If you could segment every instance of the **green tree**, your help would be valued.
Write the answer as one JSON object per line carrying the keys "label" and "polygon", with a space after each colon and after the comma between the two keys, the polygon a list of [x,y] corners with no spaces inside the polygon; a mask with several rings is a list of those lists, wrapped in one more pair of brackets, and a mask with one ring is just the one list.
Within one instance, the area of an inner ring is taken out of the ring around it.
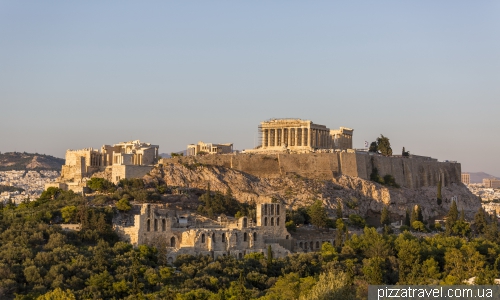
{"label": "green tree", "polygon": [[38,297],[37,300],[76,300],[75,296],[72,292],[72,291],[68,289],[69,290],[64,291],[60,288],[56,288],[56,289],[46,293],[43,295]]}
{"label": "green tree", "polygon": [[409,227],[411,226],[411,222],[409,210],[410,209],[406,209],[404,224],[405,225]]}
{"label": "green tree", "polygon": [[446,222],[446,234],[448,235],[452,235],[453,233],[453,228],[458,220],[458,209],[455,201],[452,201],[449,212],[448,211]]}
{"label": "green tree", "polygon": [[342,205],[340,200],[337,201],[336,214],[337,218],[343,218]]}
{"label": "green tree", "polygon": [[121,211],[128,211],[132,208],[130,204],[128,199],[126,198],[122,198],[124,199],[120,199],[116,204],[116,208]]}
{"label": "green tree", "polygon": [[323,206],[322,202],[321,200],[317,200],[309,207],[308,212],[311,218],[311,223],[319,228],[324,228],[327,226],[328,218],[326,210]]}
{"label": "green tree", "polygon": [[268,245],[267,250],[267,261],[268,265],[271,265],[273,261],[273,254],[271,245]]}
{"label": "green tree", "polygon": [[484,210],[481,206],[476,214],[475,213],[474,220],[474,224],[475,228],[479,234],[484,234],[486,230],[487,226],[486,217]]}
{"label": "green tree", "polygon": [[437,190],[437,204],[440,205],[442,204],[442,183],[441,178],[438,183]]}
{"label": "green tree", "polygon": [[391,223],[390,217],[389,215],[389,211],[387,206],[384,206],[381,213],[381,219],[380,221],[382,225],[390,225]]}
{"label": "green tree", "polygon": [[301,296],[299,300],[321,300],[325,299],[334,300],[352,300],[356,299],[356,294],[354,286],[351,281],[348,275],[344,272],[335,269],[328,272],[320,274],[317,282],[315,286],[311,289],[310,293]]}
{"label": "green tree", "polygon": [[387,156],[392,156],[392,147],[391,149],[389,138],[386,137],[381,134],[381,136],[377,138],[377,146],[378,150],[382,155]]}
{"label": "green tree", "polygon": [[64,221],[65,222],[67,223],[74,222],[76,218],[77,211],[77,207],[72,205],[71,206],[67,206],[61,209],[61,214]]}
{"label": "green tree", "polygon": [[376,141],[375,141],[371,143],[369,148],[369,152],[378,152],[378,146]]}
{"label": "green tree", "polygon": [[425,221],[423,219],[423,216],[422,211],[420,206],[418,205],[416,208],[416,220],[421,222]]}
{"label": "green tree", "polygon": [[91,189],[95,191],[103,192],[112,190],[115,186],[114,184],[107,180],[103,178],[94,177],[87,181],[87,186]]}

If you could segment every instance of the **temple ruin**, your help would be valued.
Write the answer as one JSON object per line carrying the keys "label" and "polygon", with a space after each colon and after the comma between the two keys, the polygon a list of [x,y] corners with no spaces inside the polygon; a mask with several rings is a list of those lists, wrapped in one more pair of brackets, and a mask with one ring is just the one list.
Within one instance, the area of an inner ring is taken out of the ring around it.
{"label": "temple ruin", "polygon": [[304,152],[309,152],[322,149],[329,150],[346,150],[352,148],[352,141],[353,129],[342,127],[338,130],[332,130],[323,125],[316,124],[309,120],[293,119],[273,119],[259,123],[259,128],[260,140],[260,144],[257,148],[246,152],[261,152],[284,151],[301,153]]}
{"label": "temple ruin", "polygon": [[101,172],[100,176],[114,183],[118,183],[121,179],[143,177],[151,170],[158,160],[158,145],[152,145],[149,143],[143,143],[138,140],[123,142],[112,145],[103,145],[100,150],[91,148],[87,148],[79,150],[66,150],[66,163],[62,167],[60,178],[54,183],[50,183],[45,187],[55,186],[66,190],[70,189],[76,192],[80,192],[86,187],[86,183],[89,178],[96,173]]}

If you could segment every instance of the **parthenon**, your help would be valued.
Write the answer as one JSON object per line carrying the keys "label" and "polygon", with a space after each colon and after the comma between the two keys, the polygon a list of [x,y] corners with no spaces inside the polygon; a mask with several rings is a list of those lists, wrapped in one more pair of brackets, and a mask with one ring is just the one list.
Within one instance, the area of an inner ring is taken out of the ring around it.
{"label": "parthenon", "polygon": [[260,123],[259,130],[261,134],[261,145],[258,150],[278,150],[288,149],[292,151],[305,152],[311,151],[317,149],[337,149],[344,150],[352,148],[352,141],[353,129],[342,127],[338,130],[331,130],[324,125],[316,124],[309,120],[293,119],[272,119]]}

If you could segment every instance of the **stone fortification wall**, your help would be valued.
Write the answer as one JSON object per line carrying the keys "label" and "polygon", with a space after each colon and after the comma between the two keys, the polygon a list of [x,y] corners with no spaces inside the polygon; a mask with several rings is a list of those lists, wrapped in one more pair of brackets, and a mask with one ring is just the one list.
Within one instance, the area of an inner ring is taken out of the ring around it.
{"label": "stone fortification wall", "polygon": [[230,155],[211,155],[191,157],[178,157],[167,159],[163,159],[159,162],[165,164],[176,162],[183,164],[201,164],[221,166],[235,169],[253,175],[266,178],[276,178],[286,175],[296,174],[304,177],[325,180],[329,180],[338,176],[343,175],[369,180],[374,167],[377,168],[379,175],[383,177],[388,174],[392,175],[401,187],[418,188],[428,186],[436,186],[441,178],[444,186],[461,182],[461,167],[460,163],[444,162],[439,162],[435,160],[421,157],[386,157],[379,155],[371,155],[363,153],[336,152],[332,153],[282,154],[252,154]]}

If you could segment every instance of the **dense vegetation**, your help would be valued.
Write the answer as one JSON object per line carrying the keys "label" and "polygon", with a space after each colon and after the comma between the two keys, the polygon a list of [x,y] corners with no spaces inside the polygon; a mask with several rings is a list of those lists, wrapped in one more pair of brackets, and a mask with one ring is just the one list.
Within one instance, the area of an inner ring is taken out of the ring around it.
{"label": "dense vegetation", "polygon": [[[461,284],[464,280],[476,275],[478,284],[489,284],[500,275],[500,246],[497,221],[479,209],[471,226],[454,205],[449,213],[447,224],[440,234],[419,238],[406,231],[401,234],[379,233],[373,228],[366,227],[361,235],[349,235],[342,216],[353,222],[362,222],[356,217],[344,216],[339,207],[336,221],[327,219],[318,201],[309,207],[287,212],[287,221],[297,225],[314,222],[318,227],[328,227],[333,222],[338,231],[335,245],[324,243],[320,252],[295,254],[279,260],[259,253],[250,254],[239,260],[228,256],[214,260],[207,256],[180,255],[173,266],[167,265],[164,247],[141,246],[134,248],[129,244],[119,241],[111,227],[111,219],[121,199],[141,199],[151,192],[138,181],[130,181],[102,196],[109,198],[105,204],[116,203],[113,207],[95,204],[97,198],[92,199],[51,187],[35,201],[15,205],[8,203],[0,207],[0,299],[230,299],[366,299],[368,284]],[[233,201],[229,191],[224,195],[208,192],[203,206],[217,207],[219,201]],[[418,209],[408,211],[408,224],[424,221]],[[80,232],[62,230],[60,223],[82,223]],[[390,222],[387,212],[383,212],[381,222],[387,226]],[[231,211],[243,213],[236,205]]]}

